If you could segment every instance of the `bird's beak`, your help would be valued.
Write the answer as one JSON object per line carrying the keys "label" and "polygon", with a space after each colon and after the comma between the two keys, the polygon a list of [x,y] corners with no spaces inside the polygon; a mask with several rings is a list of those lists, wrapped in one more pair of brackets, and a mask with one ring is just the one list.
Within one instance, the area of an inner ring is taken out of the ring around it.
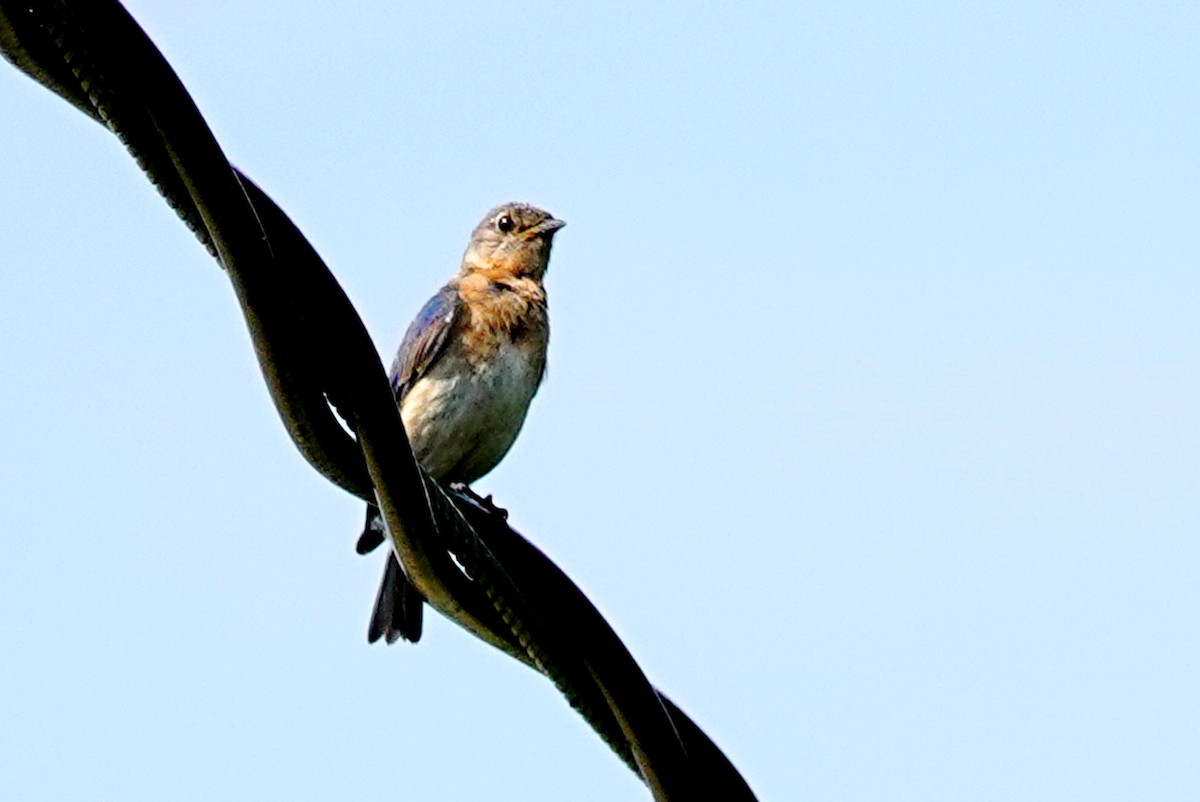
{"label": "bird's beak", "polygon": [[537,231],[539,235],[545,235],[552,234],[566,225],[566,221],[551,217],[541,222],[537,227]]}

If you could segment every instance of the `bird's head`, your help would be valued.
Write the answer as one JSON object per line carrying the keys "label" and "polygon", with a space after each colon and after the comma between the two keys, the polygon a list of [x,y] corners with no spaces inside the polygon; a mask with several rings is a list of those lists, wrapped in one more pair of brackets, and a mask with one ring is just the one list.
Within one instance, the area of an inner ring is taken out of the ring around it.
{"label": "bird's head", "polygon": [[491,210],[475,228],[463,259],[463,272],[482,272],[494,278],[512,277],[525,277],[540,281],[547,268],[554,234],[566,223],[540,209],[526,203],[508,203]]}

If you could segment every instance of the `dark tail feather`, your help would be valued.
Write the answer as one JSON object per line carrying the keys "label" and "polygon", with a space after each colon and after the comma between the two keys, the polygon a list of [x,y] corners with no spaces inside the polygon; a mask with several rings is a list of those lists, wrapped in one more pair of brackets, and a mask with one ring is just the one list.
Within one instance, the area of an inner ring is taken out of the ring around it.
{"label": "dark tail feather", "polygon": [[373,643],[383,637],[389,645],[401,638],[415,643],[421,638],[423,623],[423,597],[407,580],[394,554],[389,553],[383,577],[368,630],[368,642]]}
{"label": "dark tail feather", "polygon": [[360,554],[365,554],[373,550],[383,543],[385,539],[385,530],[383,521],[378,509],[374,504],[367,504],[366,517],[363,530],[356,544],[356,551]]}
{"label": "dark tail feather", "polygon": [[[383,637],[389,645],[401,638],[415,643],[421,638],[423,623],[423,597],[407,580],[395,556],[389,551],[382,582],[377,596],[368,631],[368,642],[373,643]],[[386,530],[378,509],[375,505],[368,503],[363,531],[356,545],[357,553],[364,554],[376,548],[386,540]]]}

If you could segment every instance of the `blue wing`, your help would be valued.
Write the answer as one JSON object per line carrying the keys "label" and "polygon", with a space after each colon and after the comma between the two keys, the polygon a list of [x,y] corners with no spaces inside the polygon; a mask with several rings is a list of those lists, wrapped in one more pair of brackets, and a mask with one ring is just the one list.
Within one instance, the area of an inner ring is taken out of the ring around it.
{"label": "blue wing", "polygon": [[461,312],[461,303],[456,287],[448,283],[427,302],[410,325],[400,346],[389,375],[393,392],[398,402],[402,400],[412,386],[434,363],[444,350],[449,334]]}
{"label": "blue wing", "polygon": [[[450,283],[436,293],[424,306],[409,326],[392,366],[389,377],[395,398],[399,404],[416,381],[431,367],[444,350],[451,331],[461,312],[461,304],[456,287]],[[386,632],[390,643],[397,632],[414,642],[420,635],[420,605],[408,601],[407,606],[394,603],[397,588],[403,589],[407,583],[396,581],[404,574],[389,562],[383,588],[392,590],[386,593],[381,589],[371,627],[371,641]],[[368,505],[366,524],[356,546],[358,553],[365,554],[384,542],[383,525],[375,520],[379,513],[373,505]]]}

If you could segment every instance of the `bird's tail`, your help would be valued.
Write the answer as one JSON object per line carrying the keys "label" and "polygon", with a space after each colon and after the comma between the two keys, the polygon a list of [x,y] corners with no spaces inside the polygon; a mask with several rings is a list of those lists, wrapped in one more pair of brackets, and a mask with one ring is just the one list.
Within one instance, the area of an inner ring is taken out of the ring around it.
{"label": "bird's tail", "polygon": [[[402,638],[415,644],[422,635],[424,599],[421,594],[407,579],[394,553],[389,549],[382,581],[377,595],[368,630],[368,642],[373,643],[383,637],[389,645]],[[373,505],[368,505],[364,529],[357,542],[356,549],[360,554],[365,554],[382,544],[385,539],[385,527],[378,509]]]}

